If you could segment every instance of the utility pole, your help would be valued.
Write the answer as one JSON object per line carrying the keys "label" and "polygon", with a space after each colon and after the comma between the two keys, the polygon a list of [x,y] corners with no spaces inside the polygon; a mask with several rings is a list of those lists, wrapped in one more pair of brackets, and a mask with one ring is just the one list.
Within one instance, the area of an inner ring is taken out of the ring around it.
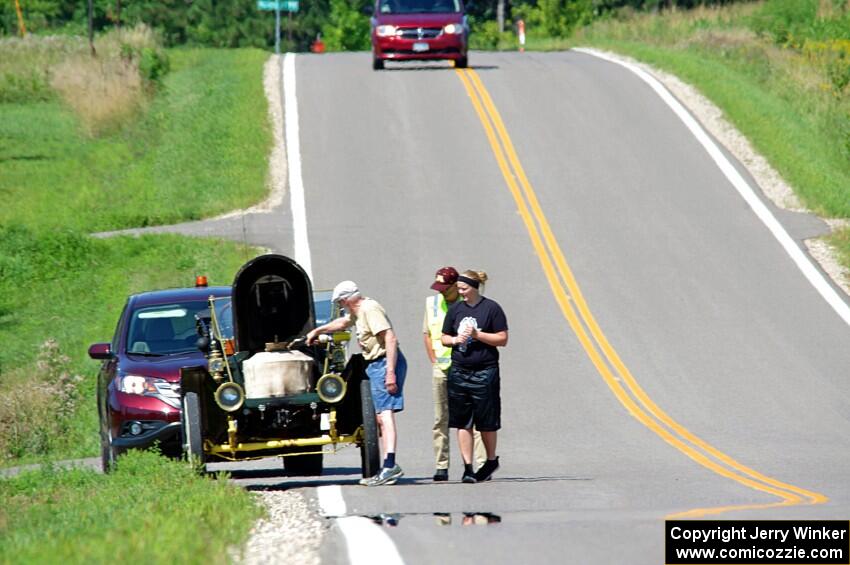
{"label": "utility pole", "polygon": [[275,30],[275,53],[279,56],[280,52],[280,0],[277,0],[275,10],[276,21]]}
{"label": "utility pole", "polygon": [[17,15],[19,31],[21,38],[25,37],[26,33],[26,30],[22,12],[20,5],[19,0],[15,0],[16,13]]}
{"label": "utility pole", "polygon": [[505,15],[505,0],[497,0],[497,17],[498,29],[500,34],[504,33]]}
{"label": "utility pole", "polygon": [[93,0],[88,0],[88,32],[91,56],[96,58],[96,52],[93,41],[94,37],[93,24]]}

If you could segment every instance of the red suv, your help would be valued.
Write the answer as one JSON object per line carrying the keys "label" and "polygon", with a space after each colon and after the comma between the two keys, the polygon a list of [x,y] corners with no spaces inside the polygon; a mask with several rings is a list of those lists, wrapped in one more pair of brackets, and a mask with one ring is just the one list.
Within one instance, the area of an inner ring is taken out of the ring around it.
{"label": "red suv", "polygon": [[376,0],[371,22],[371,35],[373,50],[373,69],[378,70],[383,69],[385,61],[434,60],[453,60],[456,68],[465,68],[468,64],[468,47],[469,27],[462,0]]}
{"label": "red suv", "polygon": [[[194,288],[161,290],[136,294],[129,297],[120,317],[111,343],[96,343],[89,348],[89,357],[104,361],[98,376],[97,396],[100,427],[102,464],[104,471],[109,471],[118,455],[130,448],[147,448],[158,442],[164,454],[177,455],[181,454],[180,429],[181,398],[179,385],[180,368],[205,362],[204,354],[197,347],[196,315],[209,307],[208,296],[229,297],[231,287],[208,287],[203,283]],[[229,300],[220,302],[219,319],[228,322],[227,330],[232,335]]]}

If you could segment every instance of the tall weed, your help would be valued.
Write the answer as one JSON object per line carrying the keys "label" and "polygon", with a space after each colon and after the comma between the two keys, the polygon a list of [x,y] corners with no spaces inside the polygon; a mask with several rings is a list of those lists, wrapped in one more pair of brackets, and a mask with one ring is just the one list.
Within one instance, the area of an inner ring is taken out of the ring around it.
{"label": "tall weed", "polygon": [[70,367],[71,359],[62,352],[57,341],[51,338],[41,345],[37,360],[32,365],[16,369],[12,375],[0,380],[0,392],[5,399],[0,405],[0,459],[14,459],[26,456],[44,455],[67,442],[67,437],[82,396],[79,386],[83,380],[82,376],[74,374]]}
{"label": "tall weed", "polygon": [[53,69],[51,83],[52,88],[58,92],[63,100],[74,112],[80,120],[86,132],[93,136],[117,129],[121,124],[143,107],[144,101],[142,83],[137,63],[133,60],[121,59],[102,59],[82,56],[64,61]]}

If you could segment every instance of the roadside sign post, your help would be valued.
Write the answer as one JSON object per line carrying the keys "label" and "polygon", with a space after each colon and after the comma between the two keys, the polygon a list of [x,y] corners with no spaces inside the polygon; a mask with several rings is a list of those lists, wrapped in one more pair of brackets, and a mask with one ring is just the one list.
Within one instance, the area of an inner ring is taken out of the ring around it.
{"label": "roadside sign post", "polygon": [[257,0],[257,10],[275,10],[275,53],[280,54],[280,12],[284,11],[288,12],[288,39],[291,44],[292,38],[292,32],[291,28],[292,24],[292,13],[299,11],[299,0]]}

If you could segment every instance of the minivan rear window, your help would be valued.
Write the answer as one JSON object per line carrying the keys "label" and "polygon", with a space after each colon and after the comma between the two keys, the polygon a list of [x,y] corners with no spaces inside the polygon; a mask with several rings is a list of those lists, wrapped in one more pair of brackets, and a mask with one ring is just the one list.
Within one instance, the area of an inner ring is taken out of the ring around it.
{"label": "minivan rear window", "polygon": [[379,9],[381,14],[403,14],[426,13],[460,13],[462,10],[460,0],[380,0]]}

